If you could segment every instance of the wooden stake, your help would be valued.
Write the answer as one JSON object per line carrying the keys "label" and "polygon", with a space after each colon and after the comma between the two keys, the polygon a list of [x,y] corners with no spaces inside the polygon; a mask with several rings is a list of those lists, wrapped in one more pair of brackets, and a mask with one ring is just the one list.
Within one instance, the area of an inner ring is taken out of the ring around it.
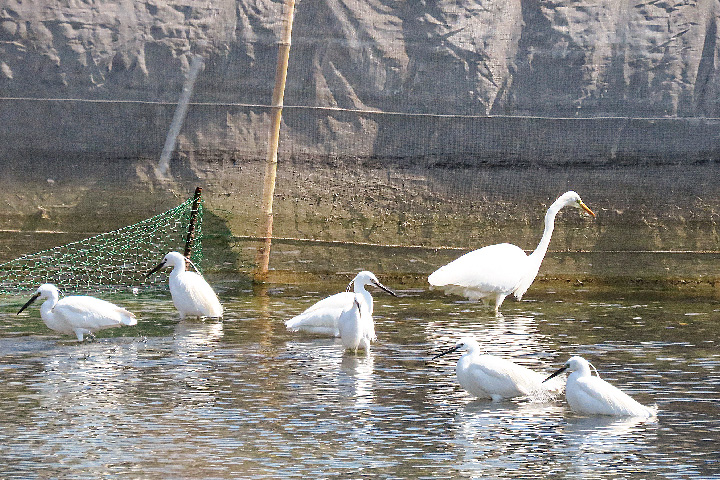
{"label": "wooden stake", "polygon": [[189,222],[185,248],[184,252],[184,256],[189,259],[192,252],[193,245],[194,241],[195,226],[199,210],[199,203],[201,199],[202,187],[198,186],[195,191],[193,202],[191,209],[190,220]]}
{"label": "wooden stake", "polygon": [[266,281],[268,273],[273,221],[273,201],[277,169],[277,156],[284,94],[291,42],[291,37],[295,0],[286,0],[284,8],[284,19],[282,35],[279,46],[275,80],[271,108],[271,117],[264,183],[262,203],[262,213],[263,225],[258,236],[264,239],[263,245],[258,247],[257,258],[257,268],[255,274],[255,281]]}

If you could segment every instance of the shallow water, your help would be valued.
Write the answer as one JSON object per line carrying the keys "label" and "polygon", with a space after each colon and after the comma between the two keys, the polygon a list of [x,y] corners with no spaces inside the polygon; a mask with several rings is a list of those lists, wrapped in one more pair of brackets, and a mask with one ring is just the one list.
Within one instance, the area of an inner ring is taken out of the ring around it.
{"label": "shallow water", "polygon": [[[27,316],[14,315],[26,298],[0,297],[0,478],[313,478],[336,477],[419,478],[720,478],[720,349],[720,304],[716,300],[664,298],[598,298],[589,294],[553,294],[533,289],[523,302],[506,301],[500,318],[478,305],[418,289],[400,290],[398,299],[375,291],[377,342],[368,356],[347,354],[336,340],[287,333],[282,322],[319,299],[344,288],[339,285],[277,287],[264,292],[242,291],[220,295],[227,310],[224,321],[178,321],[168,294],[109,297],[140,315],[138,326],[101,332],[95,341],[82,343],[53,334],[42,323],[35,305]],[[458,387],[453,370],[458,353],[428,363],[429,357],[465,335],[474,335],[488,350],[545,373],[557,369],[570,355],[581,354],[594,363],[603,377],[646,404],[657,404],[660,410],[656,421],[578,416],[569,412],[562,397],[550,402],[474,400]]]}

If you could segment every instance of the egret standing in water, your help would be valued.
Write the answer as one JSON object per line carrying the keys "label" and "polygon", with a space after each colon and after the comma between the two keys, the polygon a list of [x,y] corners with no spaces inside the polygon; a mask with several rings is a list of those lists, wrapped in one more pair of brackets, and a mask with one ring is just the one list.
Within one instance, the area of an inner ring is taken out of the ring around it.
{"label": "egret standing in water", "polygon": [[177,252],[169,252],[160,263],[146,275],[149,276],[167,265],[173,267],[169,280],[169,286],[173,303],[178,311],[182,321],[186,316],[197,317],[212,317],[221,318],[223,314],[223,308],[212,288],[203,277],[198,273],[186,270],[186,261],[191,262],[183,255]]}
{"label": "egret standing in water", "polygon": [[90,296],[69,296],[59,299],[59,291],[53,284],[42,284],[34,295],[18,311],[18,315],[39,298],[45,299],[40,308],[41,318],[48,328],[59,333],[70,335],[75,334],[79,342],[84,340],[84,335],[94,336],[96,331],[125,325],[129,326],[138,324],[134,314],[109,302]]}
{"label": "egret standing in water", "polygon": [[489,398],[495,401],[523,396],[546,396],[558,393],[562,390],[562,382],[543,383],[545,376],[509,360],[488,354],[481,354],[479,344],[473,338],[463,338],[453,347],[434,356],[433,360],[450,353],[457,351],[465,351],[458,361],[456,371],[458,381],[463,389],[477,398]]}
{"label": "egret standing in water", "polygon": [[[559,369],[547,378],[546,381],[552,379],[566,370],[570,372],[566,382],[565,393],[568,404],[573,411],[583,414],[623,416],[652,417],[656,415],[658,409],[644,406],[616,387],[601,379],[594,366],[582,357],[573,356]],[[592,376],[591,367],[595,370],[596,376]]]}
{"label": "egret standing in water", "polygon": [[367,308],[363,308],[362,300],[356,297],[353,301],[353,308],[347,312],[343,312],[338,319],[338,330],[341,341],[346,350],[352,350],[356,355],[359,348],[367,353],[370,351],[370,343],[376,340],[374,324],[372,317]]}
{"label": "egret standing in water", "polygon": [[580,208],[594,217],[595,213],[585,205],[578,194],[572,191],[568,191],[557,199],[549,208],[545,216],[545,228],[541,239],[536,249],[529,255],[513,244],[505,243],[488,246],[469,252],[437,270],[427,278],[432,286],[442,288],[445,292],[465,296],[471,300],[494,301],[496,314],[507,295],[514,294],[519,301],[536,277],[549,245],[554,226],[555,215],[565,206],[572,206]]}
{"label": "egret standing in water", "polygon": [[[326,298],[316,303],[300,314],[286,322],[287,330],[296,331],[332,336],[340,336],[346,348],[356,350],[361,346],[367,351],[371,341],[375,339],[375,333],[373,317],[373,298],[365,288],[366,285],[371,284],[394,296],[395,292],[381,284],[374,274],[368,271],[361,271],[349,284],[346,292],[339,293]],[[353,292],[348,291],[352,288]]]}

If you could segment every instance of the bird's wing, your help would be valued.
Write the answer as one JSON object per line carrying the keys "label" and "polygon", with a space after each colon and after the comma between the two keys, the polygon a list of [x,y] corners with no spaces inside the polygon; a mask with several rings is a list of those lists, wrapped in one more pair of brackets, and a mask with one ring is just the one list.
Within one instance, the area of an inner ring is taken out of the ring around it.
{"label": "bird's wing", "polygon": [[604,380],[596,376],[590,376],[577,379],[577,395],[583,398],[584,405],[597,405],[602,409],[616,414],[643,415],[648,409],[640,404],[618,388],[610,384]]}
{"label": "bird's wing", "polygon": [[360,307],[360,319],[362,326],[363,336],[371,341],[377,340],[373,316],[371,310],[372,306],[366,304],[362,295],[356,293],[355,300]]}
{"label": "bird's wing", "polygon": [[286,328],[292,331],[302,331],[326,335],[338,336],[339,334],[337,323],[340,316],[345,312],[353,308],[354,302],[355,294],[351,292],[343,292],[331,296],[317,302],[300,314],[286,321]]}
{"label": "bird's wing", "polygon": [[485,292],[510,293],[516,288],[521,279],[527,264],[527,256],[523,250],[516,246],[508,243],[504,243],[481,248],[468,253],[440,268],[428,277],[429,283],[434,286],[456,286],[473,289]]}
{"label": "bird's wing", "polygon": [[523,366],[502,358],[490,355],[482,355],[477,362],[473,363],[469,368],[472,375],[479,381],[483,383],[483,389],[489,392],[496,392],[508,397],[520,395],[528,395],[540,388],[543,376]]}
{"label": "bird's wing", "polygon": [[214,291],[204,278],[203,276],[195,272],[185,271],[182,276],[179,276],[176,285],[178,289],[179,298],[186,298],[191,299],[194,304],[206,306],[212,311],[212,316],[222,317],[223,309]]}
{"label": "bird's wing", "polygon": [[519,301],[531,285],[539,272],[540,264],[533,260],[528,256],[525,261],[525,266],[522,270],[522,274],[513,292],[514,295]]}
{"label": "bird's wing", "polygon": [[125,309],[103,300],[88,296],[70,296],[62,299],[57,303],[53,309],[53,313],[64,321],[71,329],[80,328],[84,328],[90,330],[95,330],[112,327],[119,325],[133,325],[137,323],[135,315]]}

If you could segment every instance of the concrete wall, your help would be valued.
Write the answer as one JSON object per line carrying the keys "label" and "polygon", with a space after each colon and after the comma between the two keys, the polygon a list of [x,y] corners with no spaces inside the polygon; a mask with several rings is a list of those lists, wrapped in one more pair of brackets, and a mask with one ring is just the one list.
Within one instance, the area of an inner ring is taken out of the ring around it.
{"label": "concrete wall", "polygon": [[[619,2],[461,1],[418,2],[307,0],[297,4],[283,120],[274,234],[283,238],[435,248],[453,247],[459,250],[396,249],[380,258],[372,249],[349,255],[341,245],[278,240],[272,265],[279,270],[333,271],[366,268],[420,277],[462,250],[508,240],[531,250],[539,240],[545,208],[562,192],[574,188],[599,215],[594,222],[563,211],[542,273],[567,278],[614,277],[715,281],[718,275],[720,196],[718,168],[719,88],[716,2]],[[2,0],[0,4],[0,142],[2,146],[0,224],[7,232],[0,253],[5,259],[59,238],[30,236],[26,243],[10,232],[60,231],[79,236],[127,225],[172,206],[203,184],[217,253],[211,260],[218,270],[251,269],[267,133],[282,3],[267,1],[62,2]],[[160,181],[154,171],[194,55],[205,60],[171,166],[172,181]]]}

